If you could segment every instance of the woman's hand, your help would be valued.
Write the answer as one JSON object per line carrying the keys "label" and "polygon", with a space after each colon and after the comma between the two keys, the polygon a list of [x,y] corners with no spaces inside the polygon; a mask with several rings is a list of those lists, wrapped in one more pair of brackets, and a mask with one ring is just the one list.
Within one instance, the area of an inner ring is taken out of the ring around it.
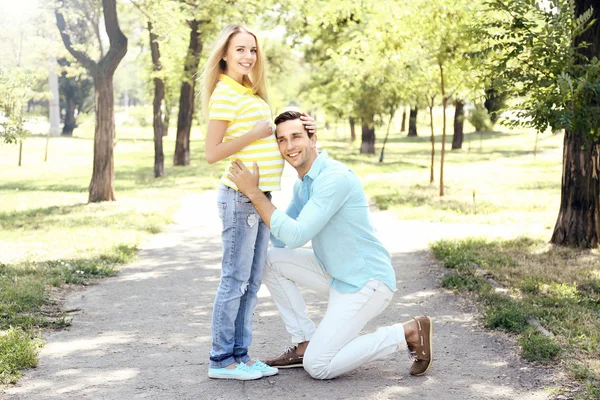
{"label": "woman's hand", "polygon": [[269,120],[259,120],[251,130],[249,133],[254,134],[256,135],[257,139],[261,139],[266,138],[272,135],[273,131],[272,126]]}
{"label": "woman's hand", "polygon": [[300,119],[304,126],[307,131],[312,134],[316,133],[317,129],[317,124],[315,120],[310,116],[305,113],[302,113]]}

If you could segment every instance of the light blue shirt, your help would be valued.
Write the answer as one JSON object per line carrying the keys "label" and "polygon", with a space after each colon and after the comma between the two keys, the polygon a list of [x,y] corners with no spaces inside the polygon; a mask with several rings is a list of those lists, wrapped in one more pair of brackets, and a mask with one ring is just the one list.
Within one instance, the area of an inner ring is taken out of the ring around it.
{"label": "light blue shirt", "polygon": [[276,209],[271,217],[270,224],[273,246],[281,247],[299,248],[312,239],[313,250],[318,260],[331,277],[331,286],[341,293],[356,292],[370,279],[380,279],[392,290],[396,290],[395,272],[392,267],[390,254],[376,237],[370,218],[368,203],[361,183],[357,176],[345,165],[329,158],[327,152],[323,151],[318,155],[304,179],[298,179],[294,187],[293,199],[286,212]]}

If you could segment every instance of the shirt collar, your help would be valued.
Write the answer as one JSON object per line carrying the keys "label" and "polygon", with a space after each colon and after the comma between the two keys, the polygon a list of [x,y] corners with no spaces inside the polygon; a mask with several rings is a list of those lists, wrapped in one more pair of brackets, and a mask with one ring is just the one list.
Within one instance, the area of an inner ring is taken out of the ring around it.
{"label": "shirt collar", "polygon": [[[252,87],[249,87],[245,85],[242,85],[236,81],[232,78],[225,74],[220,74],[219,79],[221,81],[222,81],[227,84],[240,94],[248,94],[248,93],[252,94],[254,93]],[[243,83],[247,84],[246,82]]]}
{"label": "shirt collar", "polygon": [[327,160],[329,158],[328,155],[327,151],[321,151],[314,161],[311,167],[307,173],[305,177],[308,176],[314,181],[320,173],[324,168]]}

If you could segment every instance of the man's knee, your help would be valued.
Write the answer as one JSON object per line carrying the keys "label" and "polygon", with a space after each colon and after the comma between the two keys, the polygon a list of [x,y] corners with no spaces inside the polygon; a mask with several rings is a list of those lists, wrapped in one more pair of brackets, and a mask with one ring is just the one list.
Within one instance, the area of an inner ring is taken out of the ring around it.
{"label": "man's knee", "polygon": [[307,351],[304,356],[303,361],[303,366],[304,368],[312,378],[322,380],[329,379],[328,373],[327,369],[328,363],[323,360],[319,360],[318,355],[313,355]]}
{"label": "man's knee", "polygon": [[280,263],[278,262],[285,258],[285,253],[290,250],[286,248],[269,248],[267,252],[264,273],[264,279],[274,275],[279,275],[281,274],[277,267]]}

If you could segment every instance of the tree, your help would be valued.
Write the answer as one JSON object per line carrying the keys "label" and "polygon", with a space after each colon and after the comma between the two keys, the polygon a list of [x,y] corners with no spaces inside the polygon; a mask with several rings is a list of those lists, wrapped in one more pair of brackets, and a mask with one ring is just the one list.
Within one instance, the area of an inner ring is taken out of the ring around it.
{"label": "tree", "polygon": [[[94,80],[95,92],[95,111],[96,123],[94,139],[94,158],[92,178],[89,188],[88,202],[114,201],[115,197],[113,188],[114,178],[114,156],[113,152],[115,132],[113,77],[120,62],[127,52],[127,39],[120,29],[117,14],[116,0],[102,0],[102,8],[106,33],[108,37],[110,46],[108,52],[96,62],[74,42],[73,32],[70,25],[65,18],[65,14],[69,11],[69,6],[73,6],[74,2],[63,0],[58,3],[55,13],[58,28],[63,42],[66,48],[73,57],[87,69]],[[98,31],[99,48],[95,51],[103,55],[103,48],[101,36]],[[80,18],[77,23],[82,23]]]}
{"label": "tree", "polygon": [[565,129],[563,157],[563,169],[560,210],[550,243],[587,248],[597,248],[600,234],[600,146],[600,61],[600,25],[596,22],[600,17],[599,8],[593,8],[594,0],[549,0],[544,3],[497,0],[489,2],[494,20],[487,28],[492,51],[496,56],[495,84],[500,90],[523,96],[524,100],[515,105],[517,119],[511,123],[526,126],[533,126],[539,133],[548,130]]}
{"label": "tree", "polygon": [[93,85],[93,79],[90,78],[86,70],[78,66],[72,66],[71,62],[65,58],[60,58],[57,63],[61,66],[61,74],[59,78],[60,104],[60,108],[64,111],[63,122],[62,136],[72,136],[74,131],[77,126],[77,116],[87,108]]}
{"label": "tree", "polygon": [[[19,70],[5,71],[0,68],[0,138],[5,143],[9,144],[19,142],[21,145],[24,138],[30,132],[23,126],[26,119],[24,109],[27,102],[31,97],[31,90],[33,79],[30,73],[26,70],[21,69]],[[19,165],[21,165],[21,156],[19,156]]]}

